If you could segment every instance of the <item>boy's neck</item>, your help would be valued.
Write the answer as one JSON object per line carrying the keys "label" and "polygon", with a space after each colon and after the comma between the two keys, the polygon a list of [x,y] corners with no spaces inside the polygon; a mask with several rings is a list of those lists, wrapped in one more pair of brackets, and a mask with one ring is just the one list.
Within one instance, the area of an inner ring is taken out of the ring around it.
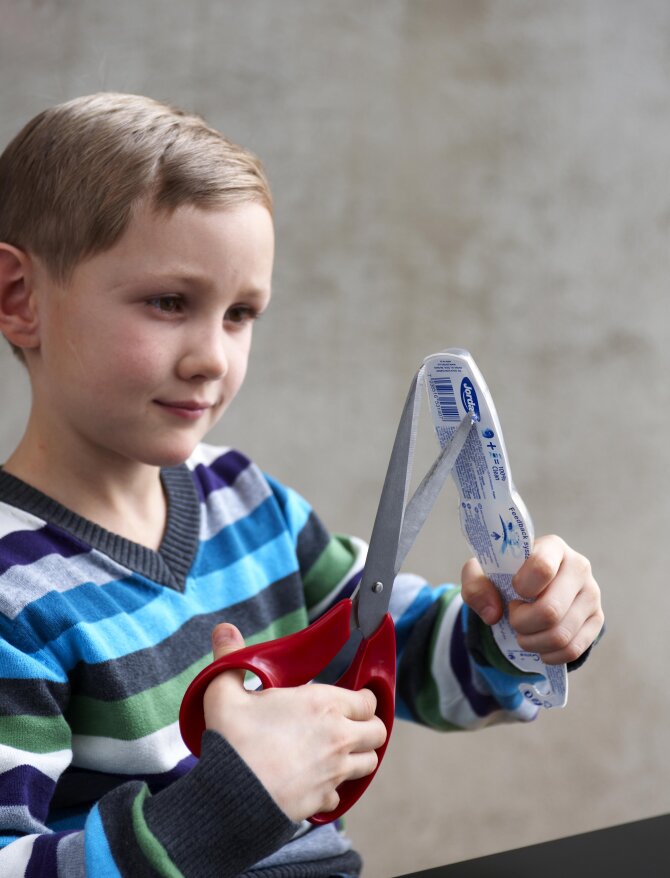
{"label": "boy's neck", "polygon": [[58,443],[45,443],[37,441],[29,428],[16,449],[3,466],[5,471],[40,491],[78,515],[122,537],[155,550],[159,548],[165,531],[167,516],[167,502],[158,467],[127,461],[109,460],[105,467],[97,457],[94,461],[79,453],[74,467],[68,455],[58,454]]}

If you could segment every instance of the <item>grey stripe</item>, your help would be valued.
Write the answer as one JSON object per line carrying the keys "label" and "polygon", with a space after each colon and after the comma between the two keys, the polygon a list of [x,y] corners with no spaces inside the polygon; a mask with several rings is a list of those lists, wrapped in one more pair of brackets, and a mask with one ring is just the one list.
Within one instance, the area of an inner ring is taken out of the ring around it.
{"label": "grey stripe", "polygon": [[0,578],[0,611],[10,619],[15,619],[27,605],[50,592],[64,593],[85,583],[90,583],[101,586],[118,579],[130,575],[130,570],[123,568],[95,552],[89,552],[65,559],[56,553],[45,556],[26,567],[17,565],[9,568]]}
{"label": "grey stripe", "polygon": [[237,478],[233,488],[225,487],[211,493],[206,500],[207,512],[203,517],[200,529],[200,539],[204,541],[219,533],[222,529],[251,514],[265,500],[272,495],[270,487],[253,467],[248,467]]}
{"label": "grey stripe", "polygon": [[66,835],[60,840],[57,849],[57,865],[59,878],[86,878],[84,835],[82,831],[77,833]]}
{"label": "grey stripe", "polygon": [[51,831],[42,823],[34,818],[26,805],[15,806],[0,806],[0,824],[6,833],[11,833],[15,832],[23,834],[44,833],[48,833]]}
{"label": "grey stripe", "polygon": [[177,467],[161,470],[161,476],[168,498],[168,518],[165,535],[158,552],[119,536],[80,516],[43,493],[17,478],[0,469],[0,499],[66,531],[93,548],[98,550],[124,567],[137,572],[156,582],[183,591],[187,575],[197,552],[199,524],[199,499],[192,474],[185,464]]}

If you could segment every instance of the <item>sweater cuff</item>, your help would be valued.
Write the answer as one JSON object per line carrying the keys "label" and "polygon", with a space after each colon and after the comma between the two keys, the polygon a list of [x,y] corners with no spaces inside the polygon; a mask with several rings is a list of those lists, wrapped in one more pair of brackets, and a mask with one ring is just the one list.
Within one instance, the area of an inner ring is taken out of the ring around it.
{"label": "sweater cuff", "polygon": [[[484,623],[474,611],[467,607],[466,640],[467,648],[476,664],[485,667],[489,666],[512,676],[525,677],[529,675],[515,666],[503,655],[495,640],[491,627]],[[579,658],[566,664],[568,672],[576,670],[586,662],[594,645],[598,643],[605,631],[604,626],[596,639]]]}
{"label": "sweater cuff", "polygon": [[203,734],[201,758],[191,771],[180,780],[146,800],[144,807],[145,819],[150,830],[160,841],[175,864],[187,878],[203,878],[215,875],[219,878],[233,878],[287,843],[299,827],[280,809],[260,781],[231,745],[218,733],[208,730]]}

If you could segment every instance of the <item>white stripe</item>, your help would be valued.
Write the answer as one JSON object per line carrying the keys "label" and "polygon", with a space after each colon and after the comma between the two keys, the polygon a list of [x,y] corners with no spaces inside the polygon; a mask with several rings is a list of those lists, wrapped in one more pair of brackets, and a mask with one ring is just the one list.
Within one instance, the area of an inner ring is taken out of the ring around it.
{"label": "white stripe", "polygon": [[201,516],[200,541],[206,541],[226,527],[248,516],[270,496],[272,492],[268,484],[254,467],[249,467],[242,472],[235,482],[234,486],[225,486],[211,493],[205,502],[207,513]]}
{"label": "white stripe", "polygon": [[0,502],[0,539],[15,532],[29,530],[35,531],[45,526],[45,521],[25,511],[4,502]]}
{"label": "white stripe", "polygon": [[426,580],[419,576],[409,573],[401,573],[396,576],[390,600],[389,611],[394,621],[398,620],[414,601],[418,593],[427,585]]}
{"label": "white stripe", "polygon": [[176,722],[151,734],[135,740],[127,741],[101,736],[73,735],[73,766],[105,772],[130,774],[145,773],[160,773],[172,770],[189,752],[180,735],[178,723]]}
{"label": "white stripe", "polygon": [[33,844],[40,835],[30,835],[21,838],[0,850],[0,874],[9,878],[17,878],[24,875],[32,853]]}
{"label": "white stripe", "polygon": [[51,592],[64,593],[85,583],[101,586],[128,575],[131,571],[114,562],[102,553],[92,550],[70,558],[64,558],[58,553],[49,554],[26,566],[14,565],[0,577],[0,612],[13,620],[27,605]]}
{"label": "white stripe", "polygon": [[227,447],[218,446],[206,443],[201,443],[196,447],[191,455],[185,463],[193,471],[199,464],[210,466],[215,460],[229,452],[231,449]]}
{"label": "white stripe", "polygon": [[73,753],[68,749],[43,753],[28,753],[24,750],[12,747],[4,744],[0,744],[0,763],[3,773],[22,765],[29,765],[38,770],[55,782],[70,763]]}
{"label": "white stripe", "polygon": [[457,594],[451,601],[443,617],[435,643],[431,669],[438,688],[440,713],[444,719],[463,728],[473,728],[491,720],[480,717],[474,712],[462,690],[460,684],[451,667],[450,648],[454,626],[460,623],[459,615],[463,604],[461,596]]}
{"label": "white stripe", "polygon": [[355,537],[348,537],[355,554],[354,562],[334,588],[320,602],[310,609],[309,614],[309,620],[311,621],[319,616],[334,602],[339,592],[344,586],[358,572],[363,569],[367,555],[368,547],[366,542]]}

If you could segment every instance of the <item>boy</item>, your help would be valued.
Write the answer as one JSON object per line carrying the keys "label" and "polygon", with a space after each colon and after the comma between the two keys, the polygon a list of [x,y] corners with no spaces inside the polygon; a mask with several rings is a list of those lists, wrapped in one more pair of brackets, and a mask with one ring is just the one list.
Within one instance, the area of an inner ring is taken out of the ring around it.
{"label": "boy", "polygon": [[[269,304],[274,243],[269,188],[258,160],[195,118],[143,97],[103,93],[54,107],[29,122],[0,157],[0,326],[29,372],[33,400],[26,432],[0,473],[0,773],[3,876],[187,876],[326,876],[359,874],[361,861],[337,826],[311,827],[304,818],[336,806],[339,782],[371,773],[385,735],[372,693],[321,685],[248,693],[237,671],[219,676],[205,697],[206,730],[199,763],[184,748],[176,724],[181,697],[190,680],[209,660],[210,631],[215,656],[301,628],[355,588],[366,548],[357,539],[329,536],[305,500],[261,472],[240,453],[200,443],[234,398],[244,378],[254,321]],[[437,728],[474,727],[505,719],[532,720],[535,709],[518,694],[518,678],[485,634],[502,610],[495,590],[473,560],[464,567],[462,591],[449,585],[433,590],[416,577],[400,575],[396,587],[400,710]],[[599,591],[586,560],[555,537],[542,538],[516,578],[517,590],[536,602],[512,607],[510,618],[522,645],[551,662],[580,662],[602,627]]]}

